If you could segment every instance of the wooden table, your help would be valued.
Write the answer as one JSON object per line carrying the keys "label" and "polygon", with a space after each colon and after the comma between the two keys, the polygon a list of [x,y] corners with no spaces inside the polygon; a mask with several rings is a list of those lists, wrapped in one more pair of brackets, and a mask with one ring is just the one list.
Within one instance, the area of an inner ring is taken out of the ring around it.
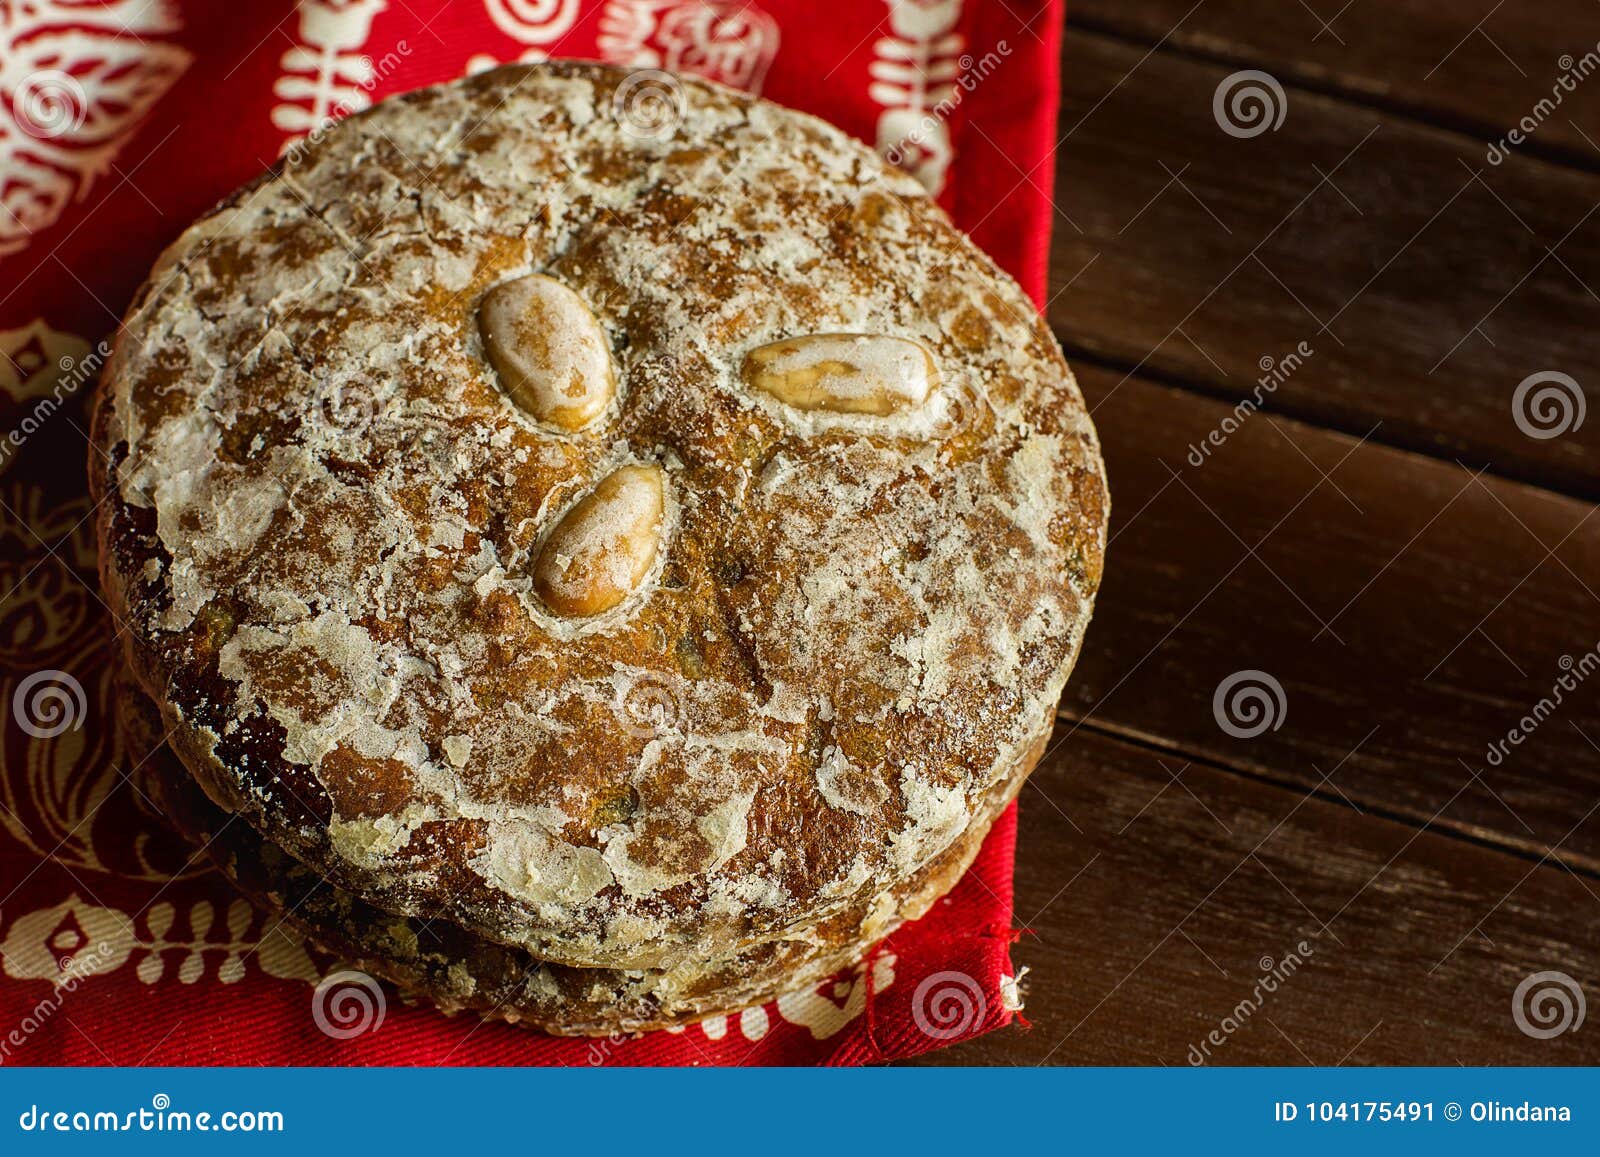
{"label": "wooden table", "polygon": [[[1600,56],[1600,9],[1590,0],[1500,6],[1492,0],[1304,0],[1076,0],[1066,39],[1050,321],[1078,371],[1105,446],[1115,512],[1104,590],[1048,756],[1023,793],[1016,920],[1032,931],[1015,948],[1032,1029],[1002,1032],[927,1058],[952,1064],[1229,1064],[1600,1064],[1600,517],[1600,411],[1600,371]],[[1584,993],[1592,1023],[1547,1038],[1522,1031],[1513,1007],[1519,984],[1545,971],[1521,1000],[1529,1028],[1560,1005],[1532,997],[1550,983]],[[1258,85],[1285,115],[1277,128],[1222,130],[1232,84]],[[1219,711],[1217,689],[1254,687],[1271,720]]]}

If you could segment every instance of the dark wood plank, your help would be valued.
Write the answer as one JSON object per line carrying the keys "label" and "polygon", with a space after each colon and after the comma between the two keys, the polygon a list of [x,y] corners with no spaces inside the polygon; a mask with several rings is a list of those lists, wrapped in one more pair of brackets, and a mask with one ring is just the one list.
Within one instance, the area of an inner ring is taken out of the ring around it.
{"label": "dark wood plank", "polygon": [[[1234,416],[1230,407],[1210,399],[1097,370],[1079,368],[1105,447],[1114,508],[1106,577],[1082,657],[1062,703],[1069,718],[1321,794],[1335,801],[1439,826],[1538,856],[1553,846],[1562,860],[1589,871],[1600,870],[1600,824],[1573,826],[1600,801],[1600,514],[1586,503],[1262,413],[1247,418],[1196,467],[1189,454]],[[1246,739],[1225,732],[1214,710],[1216,689],[1238,671],[1265,671],[1284,691],[1278,726]],[[1518,745],[1489,750],[1533,712],[1541,716]]]}
{"label": "dark wood plank", "polygon": [[1016,919],[1034,930],[1013,952],[1030,971],[1023,982],[1032,1030],[1001,1032],[925,1058],[932,1064],[1183,1064],[1268,972],[1293,970],[1210,1054],[1215,1064],[1592,1064],[1600,1061],[1600,1035],[1585,1028],[1541,1041],[1523,1034],[1512,1018],[1512,993],[1529,974],[1557,969],[1587,988],[1591,1015],[1600,969],[1600,891],[1593,881],[1325,802],[1079,731],[1043,763],[1023,795]]}
{"label": "dark wood plank", "polygon": [[[1592,85],[1596,61],[1583,61],[1600,39],[1600,18],[1590,0],[1542,0],[1537,4],[1510,4],[1489,0],[1394,0],[1388,3],[1263,3],[1258,0],[1211,0],[1199,6],[1191,0],[1073,0],[1070,19],[1080,25],[1239,67],[1263,68],[1285,84],[1329,92],[1460,129],[1487,142],[1497,141],[1527,115],[1538,125],[1519,150],[1595,169],[1600,161],[1600,85]],[[1536,109],[1542,99],[1558,105],[1546,113]]]}
{"label": "dark wood plank", "polygon": [[1311,353],[1302,369],[1265,394],[1273,410],[1361,434],[1378,422],[1377,439],[1593,498],[1600,497],[1600,418],[1548,439],[1530,437],[1513,418],[1513,396],[1528,376],[1552,370],[1573,376],[1586,410],[1600,383],[1593,379],[1593,338],[1600,311],[1600,177],[1517,156],[1490,169],[1473,141],[1366,108],[1295,90],[1280,130],[1240,140],[1219,130],[1211,100],[1228,69],[1078,31],[1068,38],[1052,281],[1059,287],[1048,316],[1068,350],[1236,400],[1253,394],[1266,359],[1278,362],[1304,342]]}

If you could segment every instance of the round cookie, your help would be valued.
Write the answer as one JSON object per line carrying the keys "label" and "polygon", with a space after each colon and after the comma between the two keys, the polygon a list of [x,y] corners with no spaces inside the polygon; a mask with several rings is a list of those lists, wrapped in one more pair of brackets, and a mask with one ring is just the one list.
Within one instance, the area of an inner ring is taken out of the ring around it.
{"label": "round cookie", "polygon": [[[146,787],[171,828],[194,848],[192,861],[211,864],[254,903],[326,951],[451,1014],[464,1010],[556,1034],[596,1036],[638,1032],[730,1014],[813,985],[856,962],[854,945],[817,955],[804,946],[768,945],[751,954],[681,965],[671,971],[585,969],[543,962],[526,951],[477,937],[445,919],[426,920],[387,913],[332,885],[208,799],[165,743],[159,711],[125,671],[118,671],[115,723]],[[918,917],[966,871],[983,841],[976,825],[922,871],[908,903],[907,917]]]}
{"label": "round cookie", "polygon": [[507,68],[391,100],[342,123],[191,228],[163,256],[127,318],[96,403],[93,473],[104,583],[141,687],[159,704],[178,756],[209,797],[312,871],[379,911],[457,924],[464,932],[570,968],[666,972],[732,960],[755,976],[769,957],[797,976],[831,971],[931,902],[1036,761],[1089,616],[1103,558],[1107,498],[1094,430],[1060,352],[1025,296],[956,230],[914,182],[823,122],[697,81],[682,80],[682,116],[669,131],[638,132],[612,98],[627,74],[595,64]]}

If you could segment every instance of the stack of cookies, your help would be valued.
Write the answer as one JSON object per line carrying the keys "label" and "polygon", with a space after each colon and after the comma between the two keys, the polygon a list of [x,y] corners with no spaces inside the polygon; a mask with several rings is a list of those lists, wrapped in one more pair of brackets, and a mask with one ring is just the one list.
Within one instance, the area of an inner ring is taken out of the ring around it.
{"label": "stack of cookies", "polygon": [[648,116],[634,107],[639,78],[599,65],[555,63],[498,70],[388,101],[327,131],[189,229],[162,257],[128,316],[97,398],[92,463],[104,586],[127,647],[123,717],[134,751],[153,751],[162,808],[244,892],[329,950],[434,1002],[575,1035],[642,1029],[727,1013],[821,981],[950,889],[1042,753],[1100,581],[1108,501],[1095,434],[1065,361],[1025,295],[963,236],[914,182],[826,123],[706,83],[656,74]]}

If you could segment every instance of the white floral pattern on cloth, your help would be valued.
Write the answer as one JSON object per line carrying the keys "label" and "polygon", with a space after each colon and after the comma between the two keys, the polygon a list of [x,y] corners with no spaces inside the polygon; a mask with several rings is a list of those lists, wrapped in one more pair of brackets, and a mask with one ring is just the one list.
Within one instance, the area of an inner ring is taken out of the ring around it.
{"label": "white floral pattern on cloth", "polygon": [[868,96],[883,109],[878,118],[876,149],[918,179],[933,196],[943,191],[954,155],[949,126],[937,110],[942,102],[954,100],[965,38],[956,27],[962,14],[962,0],[886,0],[891,35],[876,41]]}
{"label": "white floral pattern on cloth", "polygon": [[[0,710],[10,712],[13,689],[28,672],[55,667],[82,677],[89,724],[43,741],[19,735],[8,714],[0,753],[0,840],[8,854],[54,859],[80,882],[37,886],[0,909],[0,973],[13,981],[61,986],[69,971],[150,989],[153,999],[170,999],[170,986],[277,979],[310,986],[340,964],[231,892],[209,869],[185,868],[187,849],[176,843],[116,768],[127,769],[112,727],[99,725],[109,708],[104,613],[92,592],[94,559],[85,498],[18,475],[36,475],[37,459],[4,478],[0,496],[17,518],[0,517],[0,590],[13,592],[0,609]],[[193,62],[175,42],[180,25],[178,0],[0,0],[0,256],[17,251],[89,193],[156,103]],[[630,66],[687,71],[760,93],[780,48],[780,25],[757,3],[727,0],[462,0],[487,17],[524,61],[573,50]],[[369,106],[382,71],[365,52],[410,5],[389,0],[301,0],[283,29],[297,42],[285,52],[268,44],[271,124],[287,136],[283,148],[339,116]],[[870,76],[880,149],[893,145],[934,111],[958,77],[960,0],[887,0],[890,35],[876,47]],[[727,1045],[848,1039],[874,995],[895,984],[896,955],[881,950],[870,963],[762,1006],[675,1030]],[[0,411],[29,408],[50,390],[65,360],[82,361],[91,342],[37,320],[0,333]],[[942,125],[905,164],[934,189],[943,185],[949,165],[949,135]],[[28,446],[27,455],[52,456],[56,446]],[[588,18],[568,48],[581,9]],[[82,424],[78,412],[52,420]],[[1017,986],[1005,976],[1010,1008]]]}
{"label": "white floral pattern on cloth", "polygon": [[216,928],[216,906],[204,899],[188,904],[183,916],[184,932],[174,932],[180,911],[172,902],[156,901],[140,916],[85,902],[74,893],[60,904],[22,916],[11,923],[0,946],[0,964],[8,976],[21,980],[48,980],[59,985],[69,976],[85,977],[112,974],[136,957],[135,973],[142,983],[154,985],[168,976],[168,954],[182,953],[170,978],[187,985],[199,981],[214,964],[215,978],[230,985],[244,978],[252,961],[265,976],[316,983],[322,975],[301,941],[282,924],[263,916],[242,899],[229,904],[222,929]]}
{"label": "white floral pattern on cloth", "polygon": [[31,736],[9,720],[0,762],[0,828],[29,851],[74,871],[99,872],[119,878],[157,883],[198,875],[204,870],[182,842],[168,832],[150,800],[146,766],[132,764],[107,714],[113,693],[105,628],[96,615],[91,636],[58,668],[44,668],[23,679],[9,672],[0,679],[6,710],[16,713],[15,699],[29,693],[40,703],[40,696],[54,696],[54,718],[65,712],[60,732]]}
{"label": "white floral pattern on cloth", "polygon": [[286,151],[305,136],[324,127],[333,120],[369,107],[376,69],[370,57],[359,52],[369,38],[374,17],[387,7],[387,0],[298,0],[298,43],[285,51],[280,60],[281,75],[272,89],[281,102],[271,109],[273,126],[289,134],[282,147]]}
{"label": "white floral pattern on cloth", "polygon": [[[514,60],[529,63],[548,58],[548,47],[570,31],[578,15],[579,0],[483,0],[486,12],[497,28],[513,39],[527,46]],[[478,53],[468,59],[466,72],[471,75],[505,63],[490,53]]]}
{"label": "white floral pattern on cloth", "polygon": [[780,29],[775,19],[756,5],[738,0],[608,0],[601,12],[597,45],[602,60],[635,68],[654,68],[691,73],[748,92],[759,93],[780,46]]}
{"label": "white floral pattern on cloth", "polygon": [[719,1041],[727,1037],[733,1021],[742,1036],[752,1044],[763,1040],[772,1029],[771,1009],[784,1022],[808,1030],[813,1039],[821,1041],[835,1036],[865,1011],[868,1000],[894,984],[896,956],[884,950],[870,959],[870,984],[868,978],[869,962],[863,962],[844,974],[807,989],[781,996],[774,1002],[744,1010],[735,1017],[715,1016],[690,1026],[668,1028],[670,1033],[701,1032],[709,1041]]}
{"label": "white floral pattern on cloth", "polygon": [[79,335],[52,328],[41,317],[19,328],[0,331],[0,422],[9,435],[0,445],[0,475],[10,468],[20,447],[15,438],[27,434],[28,422],[47,419],[58,408],[57,399],[64,393],[57,385],[91,351],[90,343]]}
{"label": "white floral pattern on cloth", "polygon": [[[0,605],[0,677],[21,676],[46,668],[73,668],[76,656],[86,650],[86,641],[104,635],[102,610],[90,589],[70,572],[92,575],[96,560],[92,526],[85,520],[90,508],[86,494],[61,503],[37,488],[17,481],[0,488],[0,495],[10,513],[0,514],[0,588],[10,595]],[[55,560],[48,559],[40,540],[57,544]]]}
{"label": "white floral pattern on cloth", "polygon": [[0,394],[12,405],[22,405],[47,395],[58,372],[64,372],[90,351],[90,342],[77,334],[53,329],[41,317],[18,329],[0,330]]}
{"label": "white floral pattern on cloth", "polygon": [[97,4],[72,3],[67,0],[19,0],[0,5],[0,256],[24,250],[35,234],[54,224],[74,200],[82,200],[130,138],[147,112],[187,68],[192,58],[186,50],[164,40],[181,28],[176,7],[165,0],[110,0]]}
{"label": "white floral pattern on cloth", "polygon": [[500,30],[542,56],[543,48],[570,32],[578,14],[578,0],[484,0],[487,13]]}
{"label": "white floral pattern on cloth", "polygon": [[63,452],[82,458],[83,396],[104,345],[92,356],[89,341],[38,320],[0,333],[0,421],[7,432],[0,471],[24,462],[0,484],[0,688],[0,831],[38,857],[51,859],[73,872],[88,871],[158,883],[194,873],[186,847],[159,822],[142,779],[147,771],[128,758],[112,719],[112,634],[96,585],[97,556],[90,503],[80,475],[49,469]]}

